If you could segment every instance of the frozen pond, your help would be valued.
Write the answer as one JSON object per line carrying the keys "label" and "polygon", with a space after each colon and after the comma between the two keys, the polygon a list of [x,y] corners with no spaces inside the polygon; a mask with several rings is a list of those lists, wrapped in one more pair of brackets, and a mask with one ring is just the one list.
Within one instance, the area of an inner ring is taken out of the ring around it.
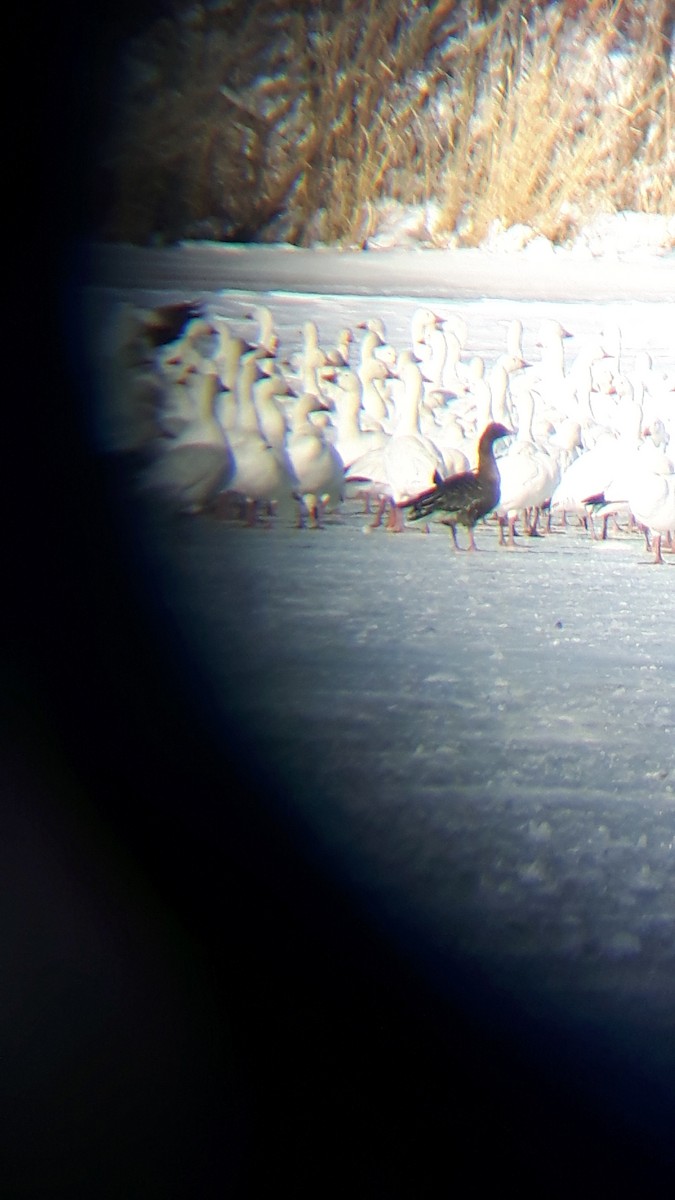
{"label": "frozen pond", "polygon": [[470,977],[475,967],[502,997],[502,1019],[512,1021],[512,1003],[555,1028],[562,1048],[571,1032],[590,1037],[599,1066],[608,1057],[619,1085],[626,1066],[666,1083],[674,1059],[675,963],[675,643],[671,633],[674,583],[670,570],[647,566],[641,543],[628,535],[600,544],[571,528],[510,551],[498,549],[496,528],[478,529],[481,553],[467,558],[451,553],[446,531],[362,534],[364,518],[354,503],[322,531],[252,530],[186,517],[154,540],[173,618],[194,649],[218,699],[224,724],[258,784],[278,805],[321,869],[355,890],[368,917],[433,976],[435,986],[453,991],[458,962]]}
{"label": "frozen pond", "polygon": [[[675,568],[650,566],[639,535],[614,531],[606,542],[594,542],[573,523],[537,540],[521,539],[515,551],[499,549],[494,523],[477,527],[478,555],[453,554],[444,530],[364,533],[365,516],[353,499],[319,531],[278,527],[250,529],[211,517],[170,519],[132,506],[137,561],[153,581],[158,627],[168,655],[178,643],[208,689],[210,709],[199,715],[238,753],[243,774],[287,825],[312,864],[356,900],[366,923],[401,952],[438,996],[480,1012],[489,1027],[538,1047],[554,1079],[570,1059],[582,1067],[578,1093],[644,1139],[659,1161],[675,1161],[670,1131],[675,1089]],[[345,293],[345,275],[329,296],[237,285],[221,291],[190,262],[185,277],[109,278],[86,289],[87,311],[96,327],[114,300],[131,297],[144,304],[198,296],[243,333],[246,313],[261,295],[275,315],[284,354],[299,348],[301,322],[311,315],[326,341],[374,312],[383,317],[391,343],[406,345],[411,314],[422,297],[442,314],[460,311],[469,325],[468,353],[482,353],[490,363],[503,351],[507,321],[516,314],[523,320],[525,354],[534,358],[540,319],[555,316],[574,334],[566,351],[571,357],[602,328],[619,324],[626,363],[643,347],[661,367],[675,367],[674,273],[659,262],[660,297],[636,285],[640,300],[574,297],[566,280],[563,298],[464,298],[436,292],[378,296],[375,268],[372,297]],[[114,440],[115,413],[106,412],[90,424],[99,448]]]}

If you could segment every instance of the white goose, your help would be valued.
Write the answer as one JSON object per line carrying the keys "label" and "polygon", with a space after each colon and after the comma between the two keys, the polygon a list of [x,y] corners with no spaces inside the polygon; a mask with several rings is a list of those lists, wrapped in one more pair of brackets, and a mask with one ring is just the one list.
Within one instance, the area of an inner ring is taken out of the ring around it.
{"label": "white goose", "polygon": [[458,313],[445,318],[441,323],[446,345],[446,352],[442,383],[443,390],[454,395],[462,395],[466,388],[468,367],[462,360],[462,352],[466,342],[468,332],[465,320]]}
{"label": "white goose", "polygon": [[253,397],[253,388],[257,373],[256,358],[248,358],[241,363],[237,384],[237,422],[229,437],[234,460],[234,472],[227,489],[243,497],[247,510],[248,524],[256,524],[260,506],[273,504],[286,515],[294,510],[294,497],[297,481],[285,449],[276,448],[269,443],[262,434]]}
{"label": "white goose", "polygon": [[483,360],[478,355],[471,360],[472,376],[467,394],[463,399],[452,403],[452,411],[462,424],[468,449],[464,445],[460,446],[469,459],[471,468],[477,466],[479,438],[481,433],[491,421],[492,393],[488,380],[485,376]]}
{"label": "white goose", "polygon": [[607,321],[604,325],[600,335],[600,340],[605,357],[604,366],[611,381],[617,378],[622,374],[623,367],[622,360],[622,334],[620,326],[614,321]]}
{"label": "white goose", "polygon": [[562,380],[565,374],[565,342],[572,336],[556,319],[547,319],[541,324],[538,346],[542,352],[539,368],[542,378],[547,382]]}
{"label": "white goose", "polygon": [[645,423],[650,426],[659,418],[669,427],[671,439],[675,441],[675,377],[653,367],[651,355],[644,349],[636,354],[633,369],[629,377],[637,395],[639,393],[643,398],[643,411]]}
{"label": "white goose", "polygon": [[657,420],[651,429],[645,430],[642,439],[634,452],[619,460],[616,475],[604,490],[599,503],[593,503],[593,511],[603,518],[603,540],[607,534],[607,522],[610,517],[626,517],[638,521],[645,529],[649,529],[649,522],[636,518],[632,499],[639,505],[646,485],[648,497],[659,494],[656,477],[667,478],[675,473],[675,462],[667,453],[668,437],[664,424]]}
{"label": "white goose", "polygon": [[217,372],[213,369],[202,375],[193,385],[195,393],[195,415],[175,438],[165,437],[157,444],[157,455],[140,479],[141,488],[158,494],[181,512],[195,513],[203,510],[222,491],[230,485],[234,472],[234,458],[228,441],[214,416],[214,400],[220,385]]}
{"label": "white goose", "polygon": [[526,365],[523,359],[510,355],[504,355],[499,358],[490,370],[487,379],[491,397],[491,419],[508,427],[513,426],[513,417],[508,399],[509,385],[511,375]]}
{"label": "white goose", "polygon": [[369,492],[380,500],[379,509],[374,522],[375,527],[380,524],[385,507],[389,504],[391,511],[391,528],[396,532],[403,530],[403,512],[397,506],[405,500],[418,495],[433,484],[435,475],[445,475],[445,464],[437,447],[420,432],[419,415],[423,389],[422,374],[410,351],[404,350],[399,357],[399,368],[404,388],[397,400],[394,432],[382,449],[372,451],[354,463],[347,474],[347,480],[369,483]]}
{"label": "white goose", "polygon": [[382,344],[386,341],[386,334],[384,322],[382,318],[376,316],[372,316],[357,324],[357,329],[366,330],[375,333]]}
{"label": "white goose", "polygon": [[323,404],[312,394],[307,393],[299,397],[293,408],[291,429],[287,442],[287,452],[297,481],[295,493],[302,504],[299,521],[302,526],[306,512],[313,526],[319,529],[324,511],[337,507],[343,497],[345,472],[343,462],[337,450],[326,438],[323,431],[311,422],[311,413],[324,410]]}
{"label": "white goose", "polygon": [[251,351],[253,347],[247,342],[233,334],[225,318],[215,316],[214,323],[217,335],[216,349],[213,356],[213,360],[223,386],[230,391],[234,391],[238,375],[240,361],[243,355]]}
{"label": "white goose", "polygon": [[336,379],[338,391],[332,395],[335,411],[333,424],[334,430],[334,444],[346,468],[350,467],[356,460],[371,450],[380,449],[386,444],[387,434],[381,429],[362,430],[359,420],[361,410],[362,385],[357,373],[349,368],[338,372]]}
{"label": "white goose", "polygon": [[272,312],[269,307],[262,305],[257,305],[247,314],[247,318],[258,322],[258,335],[255,343],[259,350],[272,356],[276,355],[279,347],[279,337]]}
{"label": "white goose", "polygon": [[351,346],[354,341],[354,336],[351,328],[344,327],[340,330],[338,334],[335,346],[328,348],[325,353],[328,365],[334,367],[345,367],[349,366],[350,354]]}
{"label": "white goose", "polygon": [[599,437],[592,447],[579,455],[564,471],[551,497],[551,511],[576,514],[586,522],[589,514],[589,508],[586,501],[591,497],[603,494],[615,481],[621,481],[618,486],[623,490],[623,480],[630,476],[641,439],[642,415],[641,407],[633,399],[631,391],[625,393],[619,414],[620,418],[616,436],[606,433]]}
{"label": "white goose", "polygon": [[[207,348],[203,343],[193,342],[185,336],[160,349],[157,356],[158,374],[164,385],[162,400],[157,412],[160,428],[169,436],[177,437],[199,419],[199,393],[204,375],[216,372],[221,383],[220,373],[215,359],[204,355],[201,351]],[[213,403],[217,406],[220,402],[220,386]]]}
{"label": "white goose", "polygon": [[468,336],[468,326],[464,317],[459,312],[454,312],[445,316],[442,320],[442,326],[445,333],[452,332],[457,339],[461,348],[465,347]]}
{"label": "white goose", "polygon": [[409,351],[402,351],[399,357],[399,374],[404,387],[396,406],[394,431],[386,449],[387,470],[396,503],[415,495],[432,484],[435,471],[445,472],[445,466],[441,453],[433,441],[422,433],[420,427],[420,412],[423,395],[423,378],[421,370]]}
{"label": "white goose", "polygon": [[360,360],[357,371],[362,387],[362,403],[364,427],[366,418],[369,428],[379,429],[388,416],[388,411],[383,383],[389,377],[389,370],[386,364],[376,357],[375,351],[380,344],[379,334],[371,330],[367,330],[360,347]]}
{"label": "white goose", "polygon": [[506,453],[499,457],[499,470],[501,482],[500,501],[496,511],[500,522],[500,543],[504,543],[504,527],[508,526],[510,546],[514,545],[515,524],[520,513],[524,513],[524,522],[528,535],[535,536],[539,513],[543,504],[549,500],[558,478],[556,461],[543,448],[535,443],[532,436],[532,422],[534,410],[534,401],[531,393],[523,392],[518,400],[518,429],[516,439]]}
{"label": "white goose", "polygon": [[475,454],[475,440],[466,437],[461,423],[457,415],[450,409],[446,409],[432,436],[432,441],[441,454],[444,462],[446,477],[462,473],[469,470],[471,461]]}
{"label": "white goose", "polygon": [[565,367],[565,341],[571,336],[558,321],[546,319],[541,326],[537,345],[541,353],[540,360],[525,369],[517,383],[516,390],[524,389],[535,393],[541,400],[541,410],[550,415],[549,419],[554,423],[571,414],[575,407],[574,394],[574,385],[566,374]]}
{"label": "white goose", "polygon": [[462,349],[459,339],[453,330],[444,328],[443,333],[445,344],[445,353],[443,373],[441,381],[442,390],[450,396],[461,395],[466,391],[466,381],[467,367],[461,360]]}
{"label": "white goose", "polygon": [[299,391],[317,396],[321,396],[321,387],[322,373],[328,369],[334,369],[328,362],[327,356],[320,344],[318,326],[314,320],[308,319],[303,323],[302,330],[303,345],[300,351],[291,356],[291,362],[287,365],[296,377]]}
{"label": "white goose", "polygon": [[289,426],[282,402],[288,398],[289,388],[280,376],[266,376],[253,383],[253,398],[260,431],[267,442],[278,450],[284,450]]}
{"label": "white goose", "polygon": [[646,469],[637,472],[628,492],[628,505],[635,520],[651,533],[654,556],[653,562],[661,565],[664,561],[662,554],[662,542],[664,535],[675,535],[675,473],[664,474]]}
{"label": "white goose", "polygon": [[429,356],[429,349],[427,341],[427,332],[439,323],[439,318],[432,310],[426,307],[419,307],[413,313],[410,326],[411,346],[413,354],[420,362],[424,362]]}
{"label": "white goose", "polygon": [[447,345],[446,336],[443,329],[438,323],[434,322],[426,327],[423,335],[427,350],[421,369],[424,380],[433,387],[438,388],[442,387],[447,354]]}

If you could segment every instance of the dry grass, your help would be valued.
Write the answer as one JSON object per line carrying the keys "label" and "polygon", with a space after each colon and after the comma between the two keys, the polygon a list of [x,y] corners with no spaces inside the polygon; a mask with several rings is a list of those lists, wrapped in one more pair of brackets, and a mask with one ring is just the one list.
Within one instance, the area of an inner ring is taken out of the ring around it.
{"label": "dry grass", "polygon": [[[481,243],[493,223],[526,223],[558,242],[594,213],[628,208],[669,214],[675,212],[673,125],[675,89],[664,36],[669,19],[668,0],[567,3],[567,20],[561,5],[483,4],[442,0],[431,6],[388,0],[343,0],[339,6],[307,3],[288,8],[274,0],[226,0],[217,8],[192,7],[186,17],[158,22],[128,50],[114,126],[102,166],[112,186],[104,233],[130,241],[191,236],[361,244],[373,230],[375,206],[385,198],[411,204],[435,201],[443,208],[439,233],[455,232],[464,244]],[[629,55],[610,54],[630,22]]]}
{"label": "dry grass", "polygon": [[296,200],[302,212],[309,215],[315,235],[323,240],[360,239],[367,235],[370,205],[382,197],[415,203],[433,198],[447,146],[424,117],[428,91],[426,81],[416,76],[434,48],[446,36],[455,4],[444,0],[432,12],[425,9],[415,20],[401,18],[401,4],[345,0],[339,15],[319,13],[312,24],[306,19],[299,41],[306,47],[302,73],[309,81],[307,122],[313,133],[311,151],[297,184]]}
{"label": "dry grass", "polygon": [[675,90],[665,57],[661,29],[665,20],[665,4],[652,5],[640,39],[628,60],[612,59],[610,52],[616,38],[621,2],[609,9],[596,2],[570,28],[558,6],[540,13],[539,28],[533,31],[515,6],[504,7],[493,23],[483,69],[479,74],[474,64],[482,55],[482,46],[464,45],[459,52],[471,60],[467,71],[472,84],[463,94],[464,111],[447,165],[444,228],[460,226],[465,243],[480,244],[495,220],[506,227],[525,222],[556,242],[562,240],[596,212],[629,209],[666,213],[675,211],[673,146],[671,132]]}

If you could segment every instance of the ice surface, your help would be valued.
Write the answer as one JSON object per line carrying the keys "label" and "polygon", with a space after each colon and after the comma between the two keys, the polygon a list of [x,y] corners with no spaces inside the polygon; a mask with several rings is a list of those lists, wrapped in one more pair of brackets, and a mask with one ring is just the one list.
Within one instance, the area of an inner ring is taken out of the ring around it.
{"label": "ice surface", "polygon": [[675,823],[675,643],[671,635],[673,587],[670,571],[647,566],[639,539],[619,536],[616,554],[604,554],[579,530],[567,529],[511,552],[499,550],[494,526],[478,529],[480,553],[467,560],[451,552],[446,532],[363,535],[364,517],[354,501],[322,531],[246,530],[212,521],[179,522],[164,553],[169,601],[215,681],[227,721],[252,740],[289,797],[290,805],[331,865],[365,889],[369,904],[417,937],[429,925],[435,939],[469,956],[485,956],[512,970],[535,966],[543,986],[599,993],[621,986],[622,995],[669,1015],[675,996]]}
{"label": "ice surface", "polygon": [[[504,1011],[526,1013],[535,1028],[592,1033],[595,1054],[610,1054],[618,1072],[637,1069],[671,1097],[675,1046],[675,569],[649,566],[641,537],[623,532],[597,544],[573,524],[509,552],[498,548],[495,525],[478,526],[479,554],[452,554],[445,530],[363,533],[367,518],[353,499],[319,531],[292,528],[250,529],[209,517],[175,519],[146,513],[142,543],[152,575],[161,581],[167,653],[178,637],[188,648],[217,702],[217,735],[234,741],[321,869],[355,893],[368,919],[406,951],[441,990],[452,991],[458,961],[504,998]],[[658,301],[589,303],[582,295],[564,300],[426,298],[441,316],[460,311],[469,325],[468,354],[481,352],[489,363],[503,352],[507,322],[516,315],[523,320],[525,353],[534,359],[540,321],[555,316],[574,334],[565,350],[570,359],[605,326],[619,324],[626,364],[645,347],[656,365],[675,367],[674,292],[667,285]],[[302,321],[313,317],[326,343],[373,312],[384,319],[389,339],[400,348],[409,340],[410,317],[421,298],[377,295],[377,267],[373,267],[373,296],[272,291],[263,294],[277,321],[283,356],[300,347]],[[94,282],[86,294],[95,331],[122,297],[144,304],[200,296],[212,312],[228,316],[239,333],[247,330],[245,315],[261,295],[257,289],[203,289],[194,265],[178,289],[145,278],[133,289]],[[105,449],[112,413],[92,421],[94,439]],[[104,343],[94,342],[104,364]]]}

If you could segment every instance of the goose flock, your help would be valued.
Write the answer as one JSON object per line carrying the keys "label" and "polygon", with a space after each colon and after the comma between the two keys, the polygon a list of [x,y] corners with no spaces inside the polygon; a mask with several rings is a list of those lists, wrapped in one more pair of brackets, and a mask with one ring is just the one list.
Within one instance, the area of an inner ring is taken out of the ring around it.
{"label": "goose flock", "polygon": [[301,349],[284,357],[271,310],[262,304],[240,323],[206,311],[193,301],[146,310],[123,304],[115,313],[112,403],[124,414],[123,435],[116,448],[133,457],[138,485],[183,513],[209,512],[254,524],[286,517],[317,528],[350,497],[361,497],[373,527],[403,532],[407,521],[436,520],[450,527],[453,548],[458,549],[456,525],[468,528],[470,550],[475,550],[474,526],[487,518],[497,526],[499,544],[508,548],[572,523],[605,540],[615,529],[635,531],[658,564],[675,543],[675,375],[655,369],[646,350],[624,363],[619,329],[608,328],[567,366],[565,348],[571,333],[550,318],[539,324],[535,362],[526,362],[522,349],[523,327],[519,319],[509,322],[502,354],[491,364],[466,352],[467,324],[459,317],[442,318],[427,306],[413,311],[408,345],[396,348],[388,341],[383,321],[376,316],[340,333],[335,345],[322,345],[316,321],[304,322]]}

